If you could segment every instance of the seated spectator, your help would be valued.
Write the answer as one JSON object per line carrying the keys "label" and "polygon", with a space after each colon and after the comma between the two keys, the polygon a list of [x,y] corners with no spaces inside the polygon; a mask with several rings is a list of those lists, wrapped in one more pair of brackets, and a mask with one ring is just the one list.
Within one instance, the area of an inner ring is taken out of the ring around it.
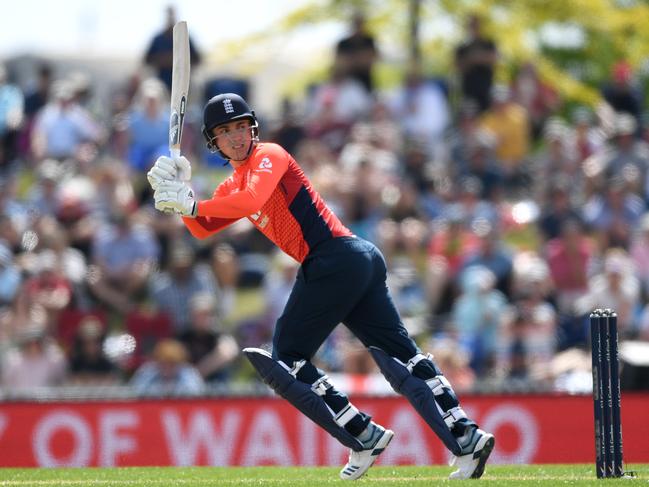
{"label": "seated spectator", "polygon": [[546,200],[551,189],[557,184],[563,184],[571,189],[574,198],[584,190],[584,180],[580,162],[584,159],[578,157],[575,147],[574,135],[570,128],[563,120],[556,118],[551,118],[545,125],[543,133],[543,144],[533,158],[533,193],[537,201],[552,204],[551,200]]}
{"label": "seated spectator", "polygon": [[34,124],[32,136],[32,149],[36,159],[51,158],[61,160],[69,158],[75,158],[82,145],[87,143],[96,144],[100,143],[104,136],[102,127],[98,124],[87,110],[74,101],[74,92],[70,82],[61,80],[55,83],[53,87],[53,100],[46,105],[37,116]]}
{"label": "seated spectator", "polygon": [[633,334],[635,326],[635,316],[640,308],[640,281],[635,277],[627,251],[619,248],[610,248],[605,252],[603,271],[590,278],[588,282],[588,294],[579,300],[576,304],[583,315],[597,308],[609,308],[616,311],[618,318],[618,330],[621,337],[629,336]]}
{"label": "seated spectator", "polygon": [[42,310],[46,315],[42,318],[49,332],[54,332],[60,314],[71,302],[73,292],[72,284],[62,272],[61,265],[53,251],[46,249],[36,255],[35,270],[35,275],[26,280],[17,299],[17,306],[20,316],[28,317],[34,309]]}
{"label": "seated spectator", "polygon": [[506,308],[507,300],[505,296],[495,288],[496,276],[487,268],[480,265],[475,265],[466,268],[460,275],[459,282],[461,292],[453,306],[452,317],[453,329],[457,334],[458,340],[463,349],[469,352],[471,366],[478,376],[483,376],[489,373],[495,365],[500,323]]}
{"label": "seated spectator", "polygon": [[146,172],[151,166],[161,151],[168,146],[169,128],[168,94],[163,83],[156,79],[149,79],[142,82],[138,91],[136,105],[129,115],[127,125],[128,136],[129,140],[128,159],[130,166],[138,172]]}
{"label": "seated spectator", "polygon": [[613,181],[619,180],[624,182],[631,192],[638,195],[646,201],[649,201],[648,173],[649,167],[649,144],[643,140],[636,138],[637,123],[631,115],[623,113],[613,117],[613,126],[608,143],[602,150],[584,161],[582,178],[585,177],[594,195],[605,191]]}
{"label": "seated spectator", "polygon": [[544,241],[548,241],[560,237],[564,223],[569,220],[573,220],[576,222],[581,222],[581,217],[579,213],[572,204],[571,198],[571,194],[574,188],[569,185],[568,181],[562,180],[556,180],[549,188],[541,214],[537,221],[537,226]]}
{"label": "seated spectator", "polygon": [[450,214],[448,218],[434,224],[432,235],[428,247],[428,259],[426,275],[426,287],[432,313],[443,313],[448,311],[457,292],[455,285],[459,271],[467,255],[479,247],[479,239],[474,233],[466,229],[459,214]]}
{"label": "seated spectator", "polygon": [[15,262],[13,253],[3,240],[0,240],[0,308],[6,306],[11,305],[17,295],[21,285],[22,279],[22,275],[18,267]]}
{"label": "seated spectator", "polygon": [[61,165],[56,161],[52,159],[46,159],[40,163],[36,170],[37,176],[37,182],[31,187],[27,198],[29,207],[33,214],[40,216],[56,216],[56,212],[61,204],[61,197],[58,184],[63,176],[63,171]]}
{"label": "seated spectator", "polygon": [[69,373],[68,382],[75,385],[103,385],[118,383],[117,367],[109,361],[102,348],[105,337],[104,325],[97,319],[90,316],[82,320],[79,326],[69,358]]}
{"label": "seated spectator", "polygon": [[640,221],[639,230],[633,235],[629,253],[632,260],[632,266],[636,276],[640,281],[644,296],[649,295],[649,213],[645,213]]}
{"label": "seated spectator", "polygon": [[543,253],[547,261],[555,288],[557,308],[560,313],[574,316],[576,312],[574,305],[576,301],[588,292],[588,275],[594,251],[592,244],[586,235],[579,220],[567,219],[562,223],[559,237],[549,240],[545,246]]}
{"label": "seated spectator", "polygon": [[216,297],[220,293],[211,269],[206,265],[196,263],[194,250],[186,244],[180,243],[174,243],[169,253],[168,262],[168,270],[152,278],[151,285],[151,297],[157,309],[169,315],[172,321],[172,330],[174,334],[179,335],[190,328],[190,310],[189,305],[191,297],[199,293],[208,293]]}
{"label": "seated spectator", "polygon": [[512,90],[513,99],[527,110],[530,118],[531,132],[535,139],[539,136],[547,118],[555,112],[559,107],[561,101],[556,90],[542,79],[539,74],[535,64],[528,61],[523,64],[514,79]]}
{"label": "seated spectator", "polygon": [[190,300],[190,328],[176,337],[185,347],[189,355],[189,362],[194,365],[206,382],[221,382],[229,378],[230,371],[229,366],[238,355],[239,350],[236,342],[231,335],[222,330],[222,325],[217,313],[217,304],[213,295],[208,293],[200,293],[193,296]]}
{"label": "seated spectator", "polygon": [[19,331],[16,340],[16,346],[8,351],[3,358],[2,369],[2,386],[9,392],[28,392],[34,388],[49,387],[61,384],[65,378],[67,365],[64,355],[55,342],[47,332],[43,324],[32,323]]}
{"label": "seated spectator", "polygon": [[488,202],[495,203],[499,202],[503,194],[504,186],[504,177],[503,172],[493,155],[494,141],[492,136],[487,132],[480,130],[467,140],[467,144],[463,149],[463,161],[459,166],[456,174],[457,178],[462,181],[470,180],[477,180],[480,184],[480,190],[479,198]]}
{"label": "seated spectator", "polygon": [[225,320],[229,319],[235,305],[237,287],[240,273],[240,269],[238,257],[233,247],[228,243],[222,243],[215,246],[212,252],[210,265],[217,284],[220,291],[217,306],[219,315]]}
{"label": "seated spectator", "polygon": [[126,368],[128,372],[132,372],[146,361],[151,355],[157,343],[163,339],[170,338],[172,334],[171,318],[168,314],[151,303],[145,295],[139,295],[133,302],[133,308],[125,315],[124,322],[126,332],[132,336],[135,340],[135,350],[126,363]]}
{"label": "seated spectator", "polygon": [[336,152],[340,151],[347,139],[347,132],[354,123],[370,112],[372,104],[372,99],[359,82],[351,78],[345,77],[345,73],[340,66],[335,64],[332,69],[330,80],[315,88],[307,104],[308,119],[306,125],[309,136],[321,139],[329,147]]}
{"label": "seated spectator", "polygon": [[530,135],[528,115],[523,107],[511,99],[511,93],[509,87],[502,85],[495,85],[492,91],[492,106],[483,114],[480,124],[482,128],[492,133],[496,139],[495,154],[505,175],[508,185],[514,184],[519,186],[523,184],[524,170],[523,164],[527,157],[530,145]]}
{"label": "seated spectator", "polygon": [[135,223],[134,215],[122,208],[114,208],[110,223],[101,227],[95,232],[92,250],[92,258],[94,266],[89,276],[89,287],[97,298],[119,312],[126,313],[133,305],[132,298],[135,293],[142,292],[151,273],[153,263],[157,261],[159,253],[159,247],[154,235],[148,227]]}
{"label": "seated spectator", "polygon": [[513,275],[513,251],[508,247],[497,229],[485,221],[480,225],[475,225],[476,233],[479,239],[479,244],[477,248],[472,251],[467,253],[461,268],[461,272],[470,267],[478,265],[483,266],[490,270],[495,278],[495,288],[506,296],[510,296],[512,291],[511,287]]}
{"label": "seated spectator", "polygon": [[581,161],[602,150],[605,140],[605,136],[602,130],[594,124],[594,117],[590,109],[583,107],[579,107],[573,111],[572,120],[575,132],[575,148],[577,159]]}
{"label": "seated spectator", "polygon": [[414,64],[408,67],[402,87],[397,89],[388,103],[395,119],[400,123],[405,139],[419,141],[426,145],[426,153],[432,156],[442,149],[443,135],[450,121],[450,114],[446,95],[438,84],[432,81],[425,79],[420,64]]}
{"label": "seated spectator", "polygon": [[24,120],[24,97],[20,88],[9,82],[6,67],[0,61],[0,173],[5,173],[9,165],[13,162],[17,154],[17,150],[18,134]]}
{"label": "seated spectator", "polygon": [[129,383],[138,394],[158,396],[197,395],[204,392],[205,384],[198,370],[188,363],[188,357],[187,352],[182,344],[176,340],[170,339],[163,339],[156,345],[152,355],[152,360],[145,363],[137,370]]}
{"label": "seated spectator", "polygon": [[646,204],[638,195],[631,192],[626,182],[620,176],[610,180],[602,195],[597,193],[590,197],[583,209],[583,216],[585,223],[595,230],[603,248],[618,247],[628,248],[632,233],[639,222],[642,214],[646,211]]}

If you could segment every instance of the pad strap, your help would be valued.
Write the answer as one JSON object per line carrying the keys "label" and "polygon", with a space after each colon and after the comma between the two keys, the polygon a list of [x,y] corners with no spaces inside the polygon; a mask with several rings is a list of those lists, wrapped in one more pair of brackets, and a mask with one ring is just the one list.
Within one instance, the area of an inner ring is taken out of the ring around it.
{"label": "pad strap", "polygon": [[326,394],[327,390],[332,388],[332,385],[328,381],[328,375],[323,375],[311,385],[311,390],[319,396],[323,396]]}
{"label": "pad strap", "polygon": [[348,405],[335,415],[334,420],[340,427],[343,427],[352,419],[358,414],[359,414],[359,410],[349,402]]}
{"label": "pad strap", "polygon": [[425,355],[421,353],[418,353],[413,357],[405,364],[404,364],[407,369],[410,373],[412,373],[414,368],[417,364],[418,363],[423,360],[428,359],[432,362],[433,356],[430,354]]}
{"label": "pad strap", "polygon": [[452,388],[449,381],[443,375],[439,375],[431,379],[426,380],[426,383],[432,391],[435,396],[438,396],[444,394],[445,390],[451,390]]}
{"label": "pad strap", "polygon": [[449,429],[460,419],[467,419],[467,415],[460,406],[456,406],[458,407],[453,408],[446,412],[443,416],[444,421]]}

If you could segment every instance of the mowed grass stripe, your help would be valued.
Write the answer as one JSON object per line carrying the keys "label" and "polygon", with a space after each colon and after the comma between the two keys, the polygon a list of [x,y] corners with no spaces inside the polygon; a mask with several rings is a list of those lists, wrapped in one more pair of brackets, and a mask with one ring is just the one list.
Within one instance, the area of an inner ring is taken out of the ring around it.
{"label": "mowed grass stripe", "polygon": [[[33,469],[0,469],[0,487],[97,485],[101,486],[136,487],[148,485],[180,485],[184,487],[203,487],[207,485],[232,486],[241,485],[259,485],[265,487],[311,487],[337,485],[345,485],[338,477],[339,468],[333,467],[127,467],[123,468]],[[479,484],[515,486],[555,486],[560,485],[599,486],[603,484],[595,478],[594,465],[489,465]],[[368,474],[358,481],[362,485],[409,486],[451,484],[455,483],[448,480],[448,474],[452,471],[452,467],[436,466],[420,466],[384,467],[376,466],[371,469]],[[627,466],[627,470],[635,470],[639,476],[634,483],[648,484],[649,464]]]}

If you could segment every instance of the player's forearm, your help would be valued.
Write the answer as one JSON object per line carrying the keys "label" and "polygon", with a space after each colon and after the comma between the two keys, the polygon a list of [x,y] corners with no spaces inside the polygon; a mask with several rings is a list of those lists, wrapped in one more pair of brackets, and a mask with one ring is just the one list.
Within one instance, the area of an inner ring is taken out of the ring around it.
{"label": "player's forearm", "polygon": [[201,216],[195,218],[191,217],[182,217],[183,222],[193,236],[199,239],[204,239],[219,232],[236,221],[238,218],[214,218],[200,217]]}
{"label": "player's forearm", "polygon": [[208,200],[199,201],[197,215],[201,216],[223,218],[239,218],[246,217],[259,211],[265,202],[266,198],[261,197],[248,190],[246,190],[223,197],[218,197]]}

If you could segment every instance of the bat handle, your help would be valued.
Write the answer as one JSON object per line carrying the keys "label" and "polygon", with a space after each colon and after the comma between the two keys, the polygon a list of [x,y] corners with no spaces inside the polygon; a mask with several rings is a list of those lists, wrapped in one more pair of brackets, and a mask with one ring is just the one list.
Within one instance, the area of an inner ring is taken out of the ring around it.
{"label": "bat handle", "polygon": [[179,158],[180,156],[180,149],[178,148],[170,148],[170,154],[172,158]]}

